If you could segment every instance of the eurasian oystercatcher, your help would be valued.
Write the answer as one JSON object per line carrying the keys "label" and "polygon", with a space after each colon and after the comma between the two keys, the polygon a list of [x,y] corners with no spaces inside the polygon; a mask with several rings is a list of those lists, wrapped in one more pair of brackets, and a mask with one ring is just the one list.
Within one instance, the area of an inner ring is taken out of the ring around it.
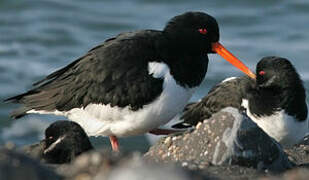
{"label": "eurasian oystercatcher", "polygon": [[224,108],[229,106],[245,110],[247,115],[261,128],[270,136],[276,140],[284,147],[289,147],[299,142],[305,135],[308,131],[308,129],[306,95],[304,86],[300,77],[296,70],[289,60],[279,57],[265,57],[258,62],[256,69],[257,76],[256,80],[246,77],[237,77],[229,78],[212,88],[206,96],[198,102],[188,105],[181,118],[184,121],[171,127],[178,128],[183,128],[192,126],[204,120],[209,118],[212,114],[217,112]]}
{"label": "eurasian oystercatcher", "polygon": [[42,157],[46,162],[51,163],[56,163],[58,164],[71,162],[74,158],[82,153],[94,149],[87,135],[80,125],[72,121],[68,121],[60,120],[62,121],[57,121],[50,125],[45,131],[45,139],[43,140],[45,145]]}
{"label": "eurasian oystercatcher", "polygon": [[25,146],[20,149],[28,155],[37,159],[39,159],[47,163],[57,164],[68,163],[70,162],[78,156],[83,153],[93,149],[93,147],[87,135],[80,125],[72,121],[62,120],[52,123],[45,131],[45,139],[41,140],[39,143]]}
{"label": "eurasian oystercatcher", "polygon": [[109,136],[113,150],[118,150],[118,144],[117,137],[135,135],[148,132],[157,133],[163,133],[156,128],[168,122],[178,113],[182,111],[193,93],[203,80],[207,71],[208,61],[207,53],[217,53],[248,75],[254,79],[255,75],[240,61],[225,49],[219,42],[219,28],[215,19],[206,13],[198,12],[187,12],[173,18],[168,22],[163,31],[151,30],[142,30],[134,32],[122,33],[115,37],[108,39],[102,44],[92,49],[85,55],[63,68],[49,75],[42,80],[34,84],[34,88],[23,94],[5,100],[24,105],[11,113],[11,117],[19,118],[29,113],[34,113],[62,115],[80,124],[90,136]]}

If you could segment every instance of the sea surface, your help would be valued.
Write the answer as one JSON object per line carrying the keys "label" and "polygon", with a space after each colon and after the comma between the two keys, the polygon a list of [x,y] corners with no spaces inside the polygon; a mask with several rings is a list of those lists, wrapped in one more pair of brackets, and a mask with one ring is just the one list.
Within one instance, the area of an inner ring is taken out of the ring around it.
{"label": "sea surface", "polygon": [[[41,115],[31,115],[19,120],[11,120],[7,114],[18,105],[2,103],[5,98],[21,93],[29,89],[34,82],[83,55],[91,48],[101,43],[106,39],[121,32],[142,29],[162,29],[170,18],[187,11],[201,11],[209,13],[217,19],[220,27],[220,42],[248,65],[254,71],[256,63],[263,57],[273,55],[285,57],[291,60],[301,75],[307,90],[309,85],[309,0],[260,0],[256,1],[240,0],[229,1],[223,0],[127,0],[31,0],[0,0],[0,7],[0,145],[10,141],[20,146],[37,142],[43,137],[44,129],[51,123],[56,120],[64,119],[64,117]],[[217,55],[211,55],[208,71],[205,81],[191,100],[197,100],[206,94],[212,86],[227,77],[243,75],[239,71]],[[126,150],[135,149],[146,150],[149,144],[144,136],[123,139],[120,143]],[[92,138],[93,143],[100,147],[108,145],[107,139],[97,138]]]}

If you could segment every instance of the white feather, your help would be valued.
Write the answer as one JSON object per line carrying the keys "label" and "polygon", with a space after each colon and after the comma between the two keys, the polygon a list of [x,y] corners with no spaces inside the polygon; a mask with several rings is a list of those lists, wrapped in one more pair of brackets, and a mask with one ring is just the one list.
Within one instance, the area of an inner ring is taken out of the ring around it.
{"label": "white feather", "polygon": [[248,100],[244,99],[243,98],[242,105],[246,108],[246,112],[249,117],[262,129],[270,136],[280,143],[283,147],[290,147],[294,145],[295,144],[299,143],[306,134],[308,131],[308,124],[307,120],[301,122],[296,120],[295,117],[289,115],[283,110],[278,111],[272,115],[270,116],[264,116],[258,117],[254,115],[250,112]]}
{"label": "white feather", "polygon": [[161,78],[165,76],[169,73],[169,70],[168,66],[164,63],[150,62],[148,65],[148,73],[154,77],[155,78]]}
{"label": "white feather", "polygon": [[48,153],[49,152],[55,148],[62,140],[66,138],[66,135],[64,135],[60,137],[46,149],[44,150],[44,154]]}
{"label": "white feather", "polygon": [[179,112],[181,112],[191,97],[196,88],[185,88],[177,84],[173,77],[171,75],[168,67],[165,63],[150,62],[148,65],[148,71],[154,78],[164,78],[163,91],[152,103],[143,106],[143,108],[136,111],[131,111],[129,107],[122,108],[116,107],[111,107],[110,105],[96,104],[90,104],[83,108],[75,108],[67,112],[55,111],[51,112],[31,110],[27,113],[34,113],[49,114],[62,115],[68,117],[69,119],[78,123],[84,128],[88,135],[93,136],[98,136],[102,135],[107,136],[114,135],[119,137],[142,134],[167,123]]}

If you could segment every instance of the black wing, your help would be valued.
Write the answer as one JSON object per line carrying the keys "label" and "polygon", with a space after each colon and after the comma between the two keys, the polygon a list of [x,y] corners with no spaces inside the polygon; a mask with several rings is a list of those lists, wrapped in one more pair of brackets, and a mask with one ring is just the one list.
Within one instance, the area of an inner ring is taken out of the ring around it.
{"label": "black wing", "polygon": [[25,93],[5,100],[23,104],[23,107],[16,110],[10,115],[14,118],[18,118],[24,115],[30,109],[52,111],[54,110],[65,111],[73,108],[84,107],[91,103],[104,104],[109,104],[112,106],[124,107],[129,105],[135,111],[150,102],[162,92],[162,87],[163,79],[156,79],[148,74],[148,61],[157,61],[161,58],[156,54],[154,37],[160,35],[160,31],[138,31],[140,32],[125,33],[121,34],[114,38],[109,39],[101,45],[94,48],[85,55],[63,68],[49,75],[44,79],[33,85],[37,86]]}
{"label": "black wing", "polygon": [[207,96],[206,96],[200,101],[196,103],[190,104],[186,107],[181,118],[183,122],[176,124],[171,127],[175,128],[185,128],[193,126],[202,121],[211,117],[215,113],[226,107],[233,107],[239,109],[241,108],[242,99],[245,98],[248,91],[253,85],[254,81],[249,78],[244,76],[228,81],[218,84],[212,88],[209,92]]}

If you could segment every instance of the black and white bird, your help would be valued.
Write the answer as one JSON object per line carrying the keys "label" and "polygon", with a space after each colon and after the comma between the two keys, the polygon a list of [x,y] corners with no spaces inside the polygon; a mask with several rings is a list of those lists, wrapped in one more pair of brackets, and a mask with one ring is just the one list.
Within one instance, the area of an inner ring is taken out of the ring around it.
{"label": "black and white bird", "polygon": [[24,146],[22,149],[25,153],[33,157],[41,160],[47,163],[57,164],[68,163],[72,161],[76,157],[83,153],[93,149],[93,147],[87,135],[80,125],[72,121],[63,120],[59,120],[51,124],[45,131],[45,139],[36,144]]}
{"label": "black and white bird", "polygon": [[11,113],[11,117],[19,118],[29,113],[52,114],[65,116],[69,119],[78,123],[83,127],[89,136],[109,136],[113,149],[118,150],[117,137],[141,134],[148,132],[161,133],[157,128],[171,120],[177,113],[181,112],[196,89],[204,79],[208,64],[208,53],[217,53],[254,79],[255,76],[245,65],[225,49],[219,42],[219,28],[215,19],[206,13],[198,12],[187,12],[171,19],[162,31],[156,30],[142,30],[134,32],[122,33],[115,37],[108,39],[102,44],[92,49],[85,55],[63,68],[49,75],[42,80],[34,84],[34,88],[23,94],[5,100],[24,105]]}
{"label": "black and white bird", "polygon": [[305,135],[308,131],[308,129],[306,95],[304,86],[300,77],[296,70],[289,60],[279,57],[265,57],[258,62],[256,69],[257,76],[256,80],[246,77],[238,77],[228,78],[211,89],[208,94],[199,102],[188,105],[181,118],[182,122],[172,126],[175,128],[181,128],[193,126],[202,121],[211,117],[211,115],[226,107],[234,107],[240,110],[245,110],[247,115],[262,129],[270,136],[276,140],[284,147],[289,147],[299,142]]}
{"label": "black and white bird", "polygon": [[57,121],[50,125],[45,131],[45,139],[43,140],[45,143],[43,154],[43,158],[46,162],[51,163],[67,163],[74,159],[74,158],[82,153],[94,149],[87,135],[83,129],[76,122],[70,121],[60,120],[62,121]]}

